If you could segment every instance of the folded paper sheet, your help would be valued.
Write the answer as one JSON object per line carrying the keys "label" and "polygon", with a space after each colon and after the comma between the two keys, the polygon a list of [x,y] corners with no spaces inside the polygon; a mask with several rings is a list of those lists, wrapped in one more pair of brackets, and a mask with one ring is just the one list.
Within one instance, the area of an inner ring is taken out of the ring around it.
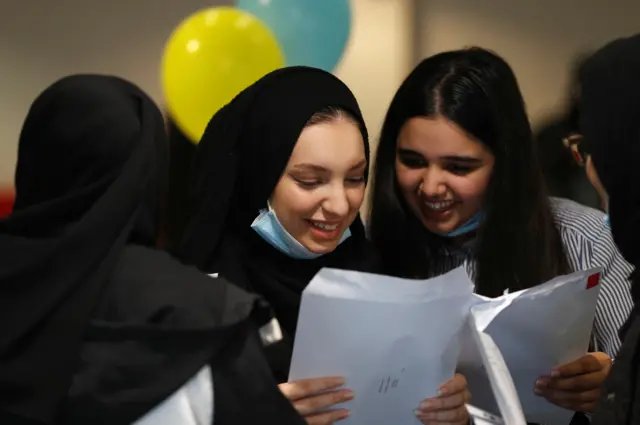
{"label": "folded paper sheet", "polygon": [[356,272],[323,269],[310,283],[303,293],[290,372],[290,380],[331,376],[345,376],[347,388],[354,391],[355,399],[344,406],[351,411],[350,417],[340,423],[346,425],[359,425],[420,424],[413,412],[424,398],[436,396],[437,388],[453,376],[459,352],[461,331],[467,319],[473,286],[464,269],[460,268],[431,280],[416,281]]}
{"label": "folded paper sheet", "polygon": [[472,312],[469,317],[471,334],[479,353],[484,368],[486,372],[492,393],[495,397],[501,418],[496,418],[486,412],[473,406],[467,407],[475,425],[481,425],[493,423],[503,425],[526,425],[526,421],[512,376],[500,351],[492,337],[478,328]]}
{"label": "folded paper sheet", "polygon": [[471,420],[471,425],[505,425],[505,422],[499,417],[495,415],[478,408],[472,405],[467,404],[466,406]]}
{"label": "folded paper sheet", "polygon": [[[593,270],[560,277],[542,285],[493,299],[475,296],[475,305],[471,307],[471,327],[475,322],[476,330],[490,335],[499,349],[513,378],[527,421],[552,425],[568,425],[574,413],[556,406],[537,396],[533,392],[535,381],[543,375],[549,375],[554,367],[574,360],[585,354],[588,348],[599,289],[600,270]],[[475,406],[493,413],[501,413],[496,398],[500,394],[494,394],[485,369],[486,365],[478,351],[478,345],[468,336],[471,329],[466,328],[458,371],[466,376]]]}

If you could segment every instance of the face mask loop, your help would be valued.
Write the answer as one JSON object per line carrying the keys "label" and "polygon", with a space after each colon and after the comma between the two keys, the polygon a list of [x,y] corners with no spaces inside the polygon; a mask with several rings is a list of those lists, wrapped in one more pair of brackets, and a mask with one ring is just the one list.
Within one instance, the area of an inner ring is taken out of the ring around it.
{"label": "face mask loop", "polygon": [[[268,209],[263,209],[251,225],[251,227],[263,240],[281,252],[294,259],[306,259],[308,260],[317,258],[323,255],[322,253],[315,253],[310,251],[294,238],[282,225],[278,219],[273,209],[268,204]],[[349,228],[343,234],[338,244],[341,244],[352,235]]]}
{"label": "face mask loop", "polygon": [[451,238],[455,237],[475,231],[479,228],[483,217],[481,210],[468,220],[466,223],[450,232],[442,234],[438,234],[441,236]]}

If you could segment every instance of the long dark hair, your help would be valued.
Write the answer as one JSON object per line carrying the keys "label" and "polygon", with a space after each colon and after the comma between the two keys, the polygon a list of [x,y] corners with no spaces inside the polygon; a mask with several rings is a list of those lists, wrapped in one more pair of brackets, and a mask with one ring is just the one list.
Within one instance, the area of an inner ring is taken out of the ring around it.
{"label": "long dark hair", "polygon": [[474,250],[476,291],[487,296],[501,295],[506,288],[516,290],[531,287],[555,276],[570,271],[559,232],[555,226],[547,194],[536,155],[530,126],[515,75],[507,63],[494,53],[480,48],[472,48],[438,54],[421,62],[401,85],[390,106],[384,122],[374,168],[370,218],[371,237],[382,258],[382,272],[403,277],[427,277],[433,275],[431,260],[443,242],[442,238],[427,231],[406,204],[398,186],[395,165],[398,134],[407,120],[417,116],[442,116],[455,123],[489,148],[495,157],[495,164],[485,197],[483,222],[478,232]]}

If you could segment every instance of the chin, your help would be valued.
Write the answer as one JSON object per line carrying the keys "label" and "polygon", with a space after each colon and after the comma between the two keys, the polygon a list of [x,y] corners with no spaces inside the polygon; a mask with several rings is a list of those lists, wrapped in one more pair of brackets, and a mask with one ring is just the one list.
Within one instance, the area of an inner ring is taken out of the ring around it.
{"label": "chin", "polygon": [[437,235],[443,235],[448,233],[456,229],[457,227],[458,226],[445,225],[447,226],[437,225],[439,226],[434,225],[431,223],[428,224],[423,222],[423,223],[425,227],[428,231]]}
{"label": "chin", "polygon": [[316,254],[327,254],[333,252],[337,247],[337,243],[332,243],[322,244],[316,242],[304,243],[304,246],[310,251]]}

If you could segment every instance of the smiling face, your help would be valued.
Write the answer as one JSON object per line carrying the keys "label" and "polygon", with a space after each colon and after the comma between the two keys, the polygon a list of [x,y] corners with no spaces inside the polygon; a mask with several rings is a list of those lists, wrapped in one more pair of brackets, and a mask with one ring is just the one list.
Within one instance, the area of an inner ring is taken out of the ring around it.
{"label": "smiling face", "polygon": [[418,117],[411,118],[402,126],[397,143],[396,166],[397,181],[406,202],[425,227],[431,232],[438,234],[445,234],[453,231],[470,220],[482,207],[485,192],[489,183],[493,169],[494,157],[488,148],[462,130],[459,126],[443,117],[439,116],[434,118]]}
{"label": "smiling face", "polygon": [[328,121],[308,126],[301,133],[295,146],[286,168],[275,189],[270,200],[270,204],[283,227],[299,242],[310,251],[316,253],[329,253],[337,247],[342,236],[355,219],[363,202],[365,190],[364,176],[367,166],[363,137],[357,125],[352,120],[341,115]]}

